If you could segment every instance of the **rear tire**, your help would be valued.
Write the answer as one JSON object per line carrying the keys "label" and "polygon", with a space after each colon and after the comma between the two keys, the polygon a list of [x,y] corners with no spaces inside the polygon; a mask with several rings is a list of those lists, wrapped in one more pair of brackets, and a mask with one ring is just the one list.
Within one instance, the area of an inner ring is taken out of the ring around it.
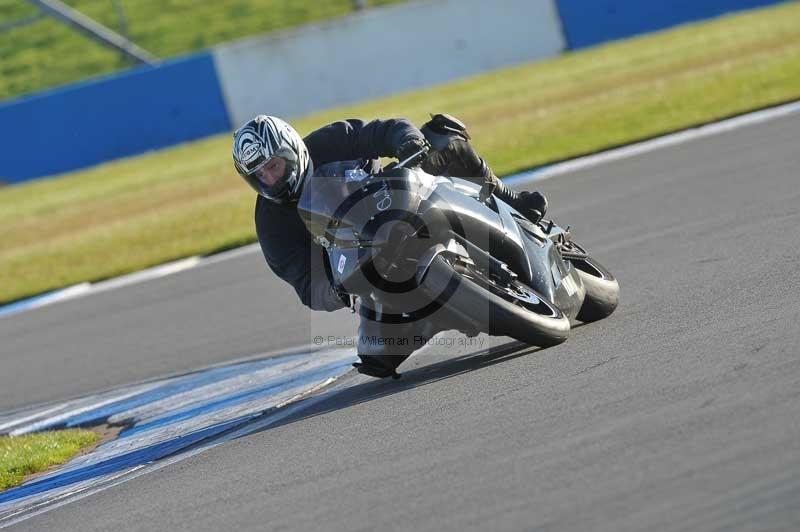
{"label": "rear tire", "polygon": [[583,283],[586,290],[585,298],[576,319],[586,323],[597,321],[605,318],[611,315],[617,307],[619,302],[619,285],[612,273],[596,260],[588,256],[580,259],[570,259]]}
{"label": "rear tire", "polygon": [[525,343],[545,347],[560,344],[567,339],[570,329],[569,319],[553,304],[529,287],[517,281],[513,285],[503,286],[482,272],[459,260],[439,255],[434,259],[421,284],[422,289],[440,303],[457,318],[473,324],[482,331],[491,335],[508,336]]}

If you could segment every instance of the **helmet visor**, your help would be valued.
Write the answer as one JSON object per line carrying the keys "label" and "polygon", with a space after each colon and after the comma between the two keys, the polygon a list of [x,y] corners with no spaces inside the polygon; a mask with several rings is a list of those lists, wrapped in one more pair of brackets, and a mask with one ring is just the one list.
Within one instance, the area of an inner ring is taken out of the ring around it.
{"label": "helmet visor", "polygon": [[273,156],[263,161],[246,175],[245,177],[249,184],[259,193],[269,199],[278,200],[282,198],[286,193],[288,188],[287,179],[287,175],[289,172],[289,166],[284,158],[277,156]]}

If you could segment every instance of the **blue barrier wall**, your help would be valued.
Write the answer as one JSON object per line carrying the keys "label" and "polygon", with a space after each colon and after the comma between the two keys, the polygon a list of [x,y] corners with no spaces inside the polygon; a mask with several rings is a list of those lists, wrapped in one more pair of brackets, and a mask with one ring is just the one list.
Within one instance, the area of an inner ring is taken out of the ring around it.
{"label": "blue barrier wall", "polygon": [[638,34],[659,30],[683,23],[712,17],[733,11],[759,7],[779,3],[784,0],[556,0],[562,21],[562,25],[569,48],[573,49],[585,47]]}
{"label": "blue barrier wall", "polygon": [[157,67],[141,67],[107,78],[73,85],[0,105],[0,181],[11,183],[72,170],[229,130],[230,124],[211,54],[205,53],[165,63]]}
{"label": "blue barrier wall", "polygon": [[[245,55],[254,53],[259,65],[274,55],[286,63],[286,57],[310,57],[305,47],[330,34],[330,39],[353,41],[358,29],[376,27],[376,18],[388,18],[395,23],[399,12],[417,12],[430,19],[430,8],[462,7],[457,0],[429,0],[377,10],[256,40],[221,46],[214,51],[166,62],[156,67],[140,67],[102,79],[81,83],[0,104],[0,182],[12,183],[78,169],[230,130],[232,117],[237,123],[277,101],[275,96],[264,103],[264,91],[254,91],[246,82],[254,60],[244,61]],[[536,40],[520,39],[514,46],[529,54],[547,55],[568,48],[579,48],[709,17],[727,12],[775,4],[786,0],[537,0],[526,7],[533,10],[536,24],[544,25],[545,29],[531,24],[530,17],[521,19],[528,24],[524,29],[534,31]],[[343,103],[324,100],[330,92],[330,83],[308,82],[299,88],[318,88],[320,92],[309,94],[298,93],[290,83],[277,99],[288,93],[305,105],[306,102]],[[468,45],[455,38],[453,52],[447,52],[454,61],[471,50]],[[479,70],[496,67],[497,56],[485,61],[479,55],[470,59],[479,63]],[[518,0],[476,3],[482,6],[513,7]],[[303,60],[282,64],[276,72],[290,71]],[[357,99],[376,97],[383,93],[359,94]],[[337,49],[324,42],[321,46],[329,54]],[[309,109],[284,110],[283,113],[308,113]],[[255,48],[268,43],[271,55]],[[330,59],[331,65],[342,57],[352,57],[344,53]],[[305,38],[311,31],[317,40]],[[247,94],[233,89],[245,87]],[[420,68],[411,73],[418,76]]]}

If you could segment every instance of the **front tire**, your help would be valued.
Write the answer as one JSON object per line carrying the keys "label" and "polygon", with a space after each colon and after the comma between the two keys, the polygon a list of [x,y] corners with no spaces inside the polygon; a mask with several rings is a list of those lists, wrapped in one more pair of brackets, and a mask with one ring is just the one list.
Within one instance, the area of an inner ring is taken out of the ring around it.
{"label": "front tire", "polygon": [[458,318],[491,335],[508,336],[525,343],[545,347],[560,344],[567,339],[570,329],[569,319],[553,304],[526,285],[516,281],[504,286],[473,266],[455,258],[439,255],[433,260],[421,284],[422,288]]}

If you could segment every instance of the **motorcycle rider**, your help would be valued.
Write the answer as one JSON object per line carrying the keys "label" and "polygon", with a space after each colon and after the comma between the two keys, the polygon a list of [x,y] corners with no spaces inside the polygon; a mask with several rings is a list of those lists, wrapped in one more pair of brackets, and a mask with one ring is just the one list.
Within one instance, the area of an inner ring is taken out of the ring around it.
{"label": "motorcycle rider", "polygon": [[[464,124],[451,116],[437,113],[420,130],[405,119],[374,120],[368,123],[355,119],[334,122],[314,131],[303,138],[286,122],[274,116],[259,115],[248,121],[234,132],[232,155],[237,172],[258,194],[255,207],[256,232],[266,261],[275,274],[292,285],[303,304],[314,310],[332,311],[353,305],[349,295],[339,292],[333,284],[324,249],[314,240],[301,219],[296,207],[306,179],[311,175],[344,175],[345,170],[360,168],[372,174],[380,170],[379,157],[395,157],[401,161],[418,154],[415,162],[430,174],[462,177],[482,185],[481,200],[493,193],[536,223],[546,213],[547,199],[538,192],[515,192],[505,187],[469,143],[470,137]],[[358,354],[362,362],[355,365],[360,372],[377,377],[397,376],[395,370],[416,348],[411,342],[404,345],[361,340],[365,338],[418,337],[429,338],[440,330],[430,322],[382,323],[380,316],[361,306]]]}

